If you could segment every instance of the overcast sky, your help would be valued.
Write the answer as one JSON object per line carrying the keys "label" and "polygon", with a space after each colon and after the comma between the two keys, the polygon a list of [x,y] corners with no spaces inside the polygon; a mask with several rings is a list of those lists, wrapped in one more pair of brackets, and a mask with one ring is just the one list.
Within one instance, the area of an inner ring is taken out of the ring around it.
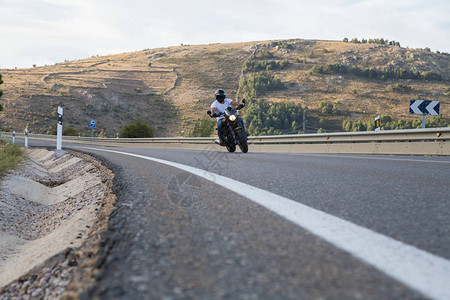
{"label": "overcast sky", "polygon": [[340,40],[344,38],[385,38],[398,41],[405,47],[418,48],[430,47],[432,51],[450,52],[450,0],[444,0],[309,0],[186,0],[182,1],[168,0],[159,1],[117,0],[0,0],[0,68],[31,67],[34,63],[38,66],[99,55],[114,54],[139,50],[188,44],[205,44],[298,38],[307,39]]}

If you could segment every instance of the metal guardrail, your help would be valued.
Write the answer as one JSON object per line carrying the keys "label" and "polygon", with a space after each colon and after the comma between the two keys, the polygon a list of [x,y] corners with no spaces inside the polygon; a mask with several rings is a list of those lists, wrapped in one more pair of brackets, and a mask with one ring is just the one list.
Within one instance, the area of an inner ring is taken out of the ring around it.
{"label": "metal guardrail", "polygon": [[[247,142],[251,145],[260,146],[261,151],[271,146],[269,151],[277,151],[274,147],[278,146],[281,149],[286,149],[290,152],[298,151],[336,153],[359,153],[357,149],[359,144],[366,149],[368,149],[368,144],[376,144],[385,147],[389,144],[395,144],[399,150],[383,150],[382,153],[397,154],[401,154],[405,152],[399,148],[400,144],[403,149],[431,147],[436,150],[421,150],[416,153],[421,154],[429,154],[450,155],[450,127],[444,127],[442,128],[410,129],[402,130],[388,130],[376,132],[372,131],[327,133],[266,136],[250,136]],[[74,137],[64,136],[63,141],[72,143],[95,144],[144,144],[158,146],[173,146],[201,145],[214,144],[215,137],[204,137],[200,138],[180,137],[138,138],[106,138]],[[56,140],[56,136],[36,134],[29,134],[29,139],[52,140]],[[2,137],[12,137],[12,132],[1,132]],[[354,150],[344,150],[343,145],[348,145]],[[20,138],[25,135],[21,133],[16,133],[16,137]],[[319,145],[327,146],[326,150],[320,150]],[[411,150],[404,153],[406,154],[413,154],[417,152]],[[364,150],[362,153],[372,153],[371,150]],[[377,152],[380,147],[378,147],[373,151]],[[332,150],[339,146],[339,150]],[[291,145],[289,148],[285,147]]]}
{"label": "metal guardrail", "polygon": [[[450,127],[444,127],[440,128],[413,129],[399,130],[388,130],[376,132],[372,131],[348,132],[309,134],[280,135],[266,136],[250,136],[247,143],[254,144],[307,143],[333,143],[352,142],[356,143],[369,142],[385,142],[389,141],[402,142],[425,141],[443,141],[450,140]],[[166,137],[144,138],[100,138],[63,136],[63,140],[74,142],[78,141],[83,142],[112,143],[182,143],[203,144],[214,143],[215,137]],[[35,134],[29,133],[29,138],[32,138],[56,140],[56,135],[51,135]],[[12,137],[12,132],[1,132],[1,137]],[[24,133],[16,133],[16,137],[23,137]]]}

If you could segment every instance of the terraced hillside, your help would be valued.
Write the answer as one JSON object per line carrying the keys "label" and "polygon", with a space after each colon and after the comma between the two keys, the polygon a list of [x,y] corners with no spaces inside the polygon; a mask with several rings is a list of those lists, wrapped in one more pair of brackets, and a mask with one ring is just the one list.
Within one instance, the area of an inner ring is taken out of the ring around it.
{"label": "terraced hillside", "polygon": [[[372,120],[375,115],[390,115],[393,119],[420,120],[420,116],[409,115],[409,99],[416,98],[441,101],[441,123],[448,124],[450,96],[450,55],[443,53],[433,53],[426,50],[401,48],[397,46],[310,40],[285,40],[241,43],[169,47],[65,62],[54,65],[27,69],[0,69],[4,83],[0,87],[5,92],[0,101],[4,108],[0,115],[0,126],[7,130],[22,131],[27,125],[31,132],[42,133],[55,130],[57,105],[62,105],[64,109],[64,126],[74,127],[83,135],[90,135],[89,119],[97,119],[96,135],[112,137],[132,119],[139,118],[153,126],[158,136],[175,136],[182,130],[189,132],[197,121],[203,118],[209,107],[215,89],[222,86],[232,98],[250,97],[254,100],[263,99],[273,102],[293,102],[307,109],[307,130],[311,132],[321,128],[330,131],[341,131],[343,121]],[[278,88],[252,91],[242,85],[253,76],[266,73],[282,82]]]}

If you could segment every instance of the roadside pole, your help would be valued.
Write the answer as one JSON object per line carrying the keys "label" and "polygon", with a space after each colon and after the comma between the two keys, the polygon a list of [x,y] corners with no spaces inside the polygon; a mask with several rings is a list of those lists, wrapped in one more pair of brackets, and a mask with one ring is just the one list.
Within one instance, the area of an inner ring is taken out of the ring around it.
{"label": "roadside pole", "polygon": [[303,127],[303,134],[307,133],[306,132],[306,107],[303,111],[303,125],[302,123]]}
{"label": "roadside pole", "polygon": [[27,150],[28,146],[28,128],[26,128],[25,131],[25,147]]}
{"label": "roadside pole", "polygon": [[13,131],[13,136],[12,143],[15,144],[15,131]]}
{"label": "roadside pole", "polygon": [[56,150],[62,150],[62,123],[63,109],[62,107],[58,107],[58,116],[57,133],[57,143]]}
{"label": "roadside pole", "polygon": [[381,124],[380,120],[380,116],[376,116],[378,117],[375,117],[375,130],[376,132],[380,131],[380,124],[381,126],[380,122]]}

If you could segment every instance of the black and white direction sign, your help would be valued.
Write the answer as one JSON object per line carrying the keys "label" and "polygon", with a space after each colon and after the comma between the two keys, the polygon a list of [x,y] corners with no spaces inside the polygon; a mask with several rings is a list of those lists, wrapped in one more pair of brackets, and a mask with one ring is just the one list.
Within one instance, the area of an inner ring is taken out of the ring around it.
{"label": "black and white direction sign", "polygon": [[432,115],[436,115],[435,116],[439,115],[440,102],[438,101],[418,100],[410,100],[410,114]]}

